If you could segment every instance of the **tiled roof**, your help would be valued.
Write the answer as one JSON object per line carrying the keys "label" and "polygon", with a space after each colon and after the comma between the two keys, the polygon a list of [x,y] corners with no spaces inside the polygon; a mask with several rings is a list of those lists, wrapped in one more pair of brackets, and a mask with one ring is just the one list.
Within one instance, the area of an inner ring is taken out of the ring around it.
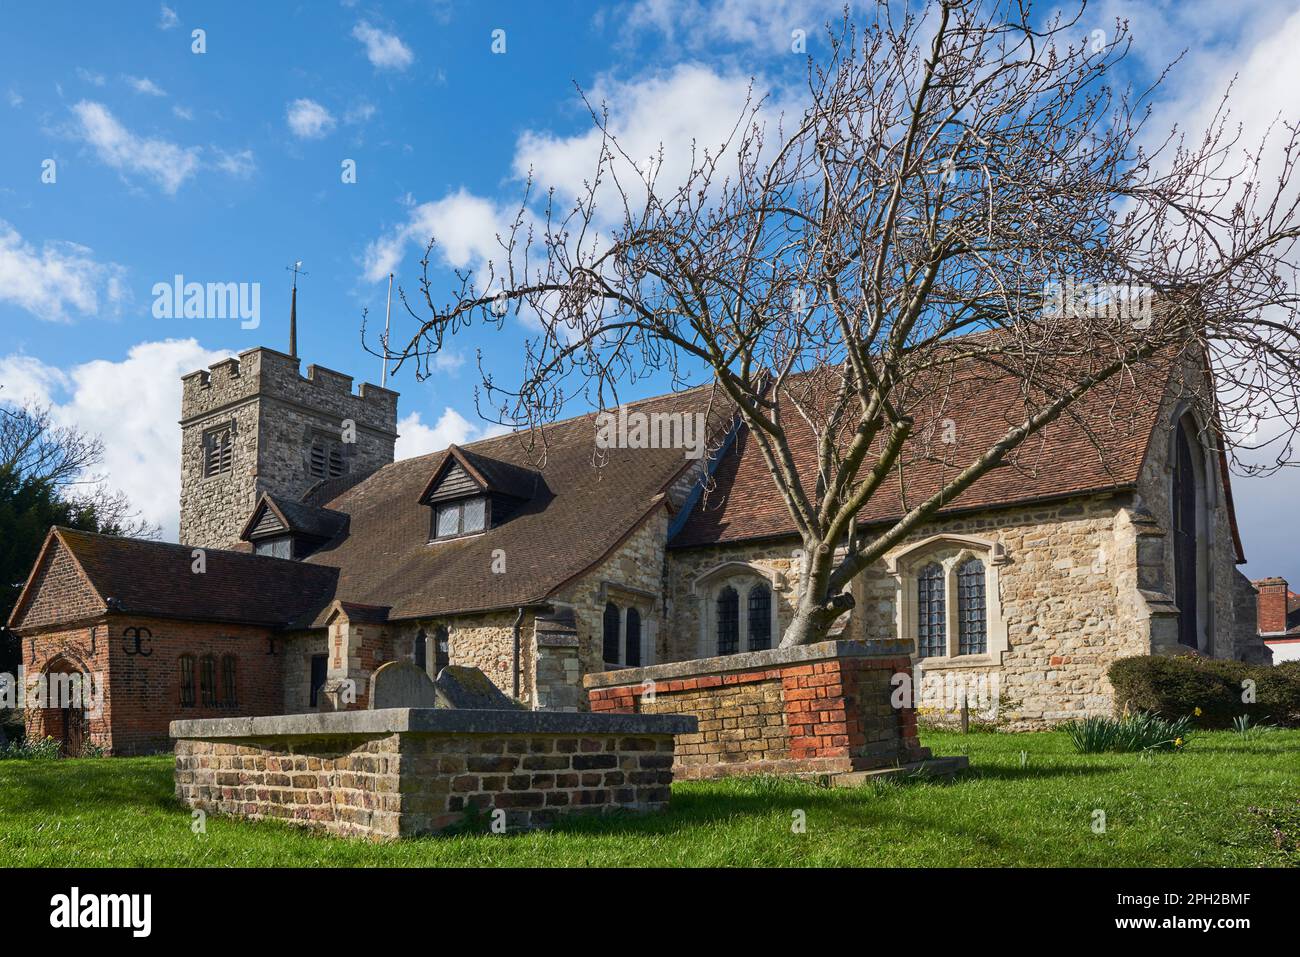
{"label": "tiled roof", "polygon": [[281,518],[288,531],[328,540],[340,532],[347,523],[347,516],[341,513],[263,492],[240,538],[247,539],[266,508],[270,508]]}
{"label": "tiled roof", "polygon": [[[1168,374],[1111,379],[1082,398],[1072,410],[1030,438],[1001,465],[982,476],[940,514],[1008,505],[1130,487],[1136,482],[1152,432]],[[897,467],[864,507],[858,519],[865,526],[893,521],[933,494],[1026,415],[1019,378],[989,363],[968,360],[943,390],[916,390],[921,399],[902,407],[916,419],[915,432]],[[686,547],[795,534],[795,527],[753,437],[744,428],[716,466],[715,484],[674,538],[671,546]],[[781,408],[794,458],[806,489],[815,489],[816,441],[810,428],[786,398]],[[819,386],[810,374],[790,386],[807,394]],[[952,444],[944,444],[943,420],[950,420]]]}
{"label": "tiled roof", "polygon": [[310,621],[329,602],[337,577],[337,569],[225,550],[205,549],[205,572],[194,573],[192,547],[169,543],[114,537],[61,528],[54,530],[83,569],[97,595],[121,612],[150,616],[284,626]]}
{"label": "tiled roof", "polygon": [[[447,450],[387,465],[324,505],[349,516],[348,529],[308,558],[307,563],[340,568],[335,597],[345,602],[391,607],[390,616],[396,619],[508,608],[544,600],[569,580],[599,562],[635,528],[689,463],[681,449],[607,449],[597,466],[595,416],[589,414],[550,425],[532,450],[520,435],[504,435],[469,444],[458,450],[490,480],[530,495],[502,524],[481,534],[430,543],[431,509],[419,500],[448,454]],[[719,405],[709,385],[628,405],[629,410],[647,412],[707,412]],[[525,489],[515,478],[528,475],[537,487]],[[505,573],[493,573],[494,558],[504,558]]]}

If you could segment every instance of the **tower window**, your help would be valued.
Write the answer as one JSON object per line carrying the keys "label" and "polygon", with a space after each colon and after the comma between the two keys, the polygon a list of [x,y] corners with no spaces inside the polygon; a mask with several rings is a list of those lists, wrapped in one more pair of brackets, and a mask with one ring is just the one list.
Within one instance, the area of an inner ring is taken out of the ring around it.
{"label": "tower window", "polygon": [[203,446],[204,454],[203,475],[208,477],[231,472],[233,465],[233,429],[229,424],[221,427],[206,431],[203,435]]}
{"label": "tower window", "polygon": [[346,472],[345,461],[340,443],[332,438],[321,436],[314,436],[312,442],[309,457],[309,471],[312,476],[318,478],[332,478],[342,476]]}

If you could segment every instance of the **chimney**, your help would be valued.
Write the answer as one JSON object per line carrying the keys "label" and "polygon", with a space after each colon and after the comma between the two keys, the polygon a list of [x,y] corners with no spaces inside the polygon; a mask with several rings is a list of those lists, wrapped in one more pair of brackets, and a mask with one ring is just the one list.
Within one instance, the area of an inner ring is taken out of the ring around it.
{"label": "chimney", "polygon": [[1257,609],[1258,632],[1263,635],[1284,633],[1287,629],[1288,594],[1288,584],[1285,579],[1278,577],[1271,577],[1253,582],[1258,592]]}

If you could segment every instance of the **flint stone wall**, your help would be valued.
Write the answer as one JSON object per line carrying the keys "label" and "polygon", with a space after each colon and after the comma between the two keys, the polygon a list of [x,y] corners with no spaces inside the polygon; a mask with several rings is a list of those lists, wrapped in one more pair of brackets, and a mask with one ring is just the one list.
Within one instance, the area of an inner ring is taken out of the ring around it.
{"label": "flint stone wall", "polygon": [[485,815],[502,810],[507,831],[546,827],[565,814],[660,810],[669,806],[675,735],[695,731],[695,720],[681,716],[603,715],[513,711],[395,709],[174,722],[176,797],[193,808],[255,820],[277,819],[334,834],[382,840],[433,834],[460,823],[470,811]]}

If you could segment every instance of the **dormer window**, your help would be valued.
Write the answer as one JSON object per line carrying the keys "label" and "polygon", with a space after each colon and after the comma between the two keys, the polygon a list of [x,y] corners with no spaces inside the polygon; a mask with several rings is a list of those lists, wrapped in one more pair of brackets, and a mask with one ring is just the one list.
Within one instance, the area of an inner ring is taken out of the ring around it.
{"label": "dormer window", "polygon": [[242,540],[252,543],[255,554],[282,559],[302,559],[311,554],[345,529],[347,522],[346,514],[280,498],[263,493],[241,535]]}
{"label": "dormer window", "polygon": [[456,501],[440,503],[435,507],[433,539],[443,539],[478,533],[485,530],[487,523],[487,500],[483,495]]}
{"label": "dormer window", "polygon": [[420,502],[430,507],[430,541],[441,541],[483,533],[510,517],[532,497],[539,478],[536,472],[452,445],[442,457],[420,498]]}

